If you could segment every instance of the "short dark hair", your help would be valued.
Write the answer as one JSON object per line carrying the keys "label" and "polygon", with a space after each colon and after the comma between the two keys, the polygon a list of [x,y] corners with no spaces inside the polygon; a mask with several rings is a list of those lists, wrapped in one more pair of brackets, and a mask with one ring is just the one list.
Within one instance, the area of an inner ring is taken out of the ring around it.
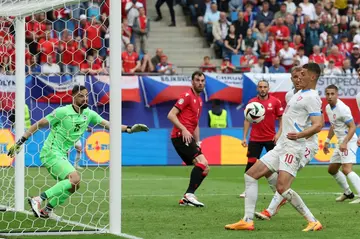
{"label": "short dark hair", "polygon": [[338,91],[338,87],[336,85],[332,84],[330,85],[328,85],[325,90],[332,89],[334,89],[337,93]]}
{"label": "short dark hair", "polygon": [[291,69],[291,73],[297,72],[302,70],[302,67],[296,66],[298,67],[292,67]]}
{"label": "short dark hair", "polygon": [[263,82],[265,82],[269,87],[269,82],[267,80],[263,79],[262,79],[258,81],[257,85],[258,87],[260,83]]}
{"label": "short dark hair", "polygon": [[197,71],[193,72],[191,79],[194,80],[195,78],[195,76],[204,76],[205,77],[204,73],[201,71]]}
{"label": "short dark hair", "polygon": [[74,85],[72,91],[72,96],[74,96],[80,92],[81,91],[85,89],[88,89],[83,85]]}
{"label": "short dark hair", "polygon": [[300,50],[304,50],[304,48],[305,47],[301,46],[299,47],[298,48],[298,52]]}
{"label": "short dark hair", "polygon": [[318,77],[319,79],[321,73],[321,69],[319,65],[316,63],[306,63],[308,64],[304,64],[302,67],[315,74],[316,74],[318,80]]}

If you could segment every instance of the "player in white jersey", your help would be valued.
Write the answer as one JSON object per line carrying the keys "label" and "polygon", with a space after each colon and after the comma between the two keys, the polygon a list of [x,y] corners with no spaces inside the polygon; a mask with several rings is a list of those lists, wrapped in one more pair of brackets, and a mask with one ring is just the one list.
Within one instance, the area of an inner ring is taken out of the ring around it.
{"label": "player in white jersey", "polygon": [[[326,107],[326,113],[328,116],[331,125],[323,150],[325,154],[329,154],[329,142],[335,134],[338,140],[337,145],[330,160],[328,171],[334,178],[344,191],[344,194],[337,198],[336,199],[337,202],[341,202],[347,199],[353,199],[354,195],[351,190],[347,182],[346,177],[350,180],[359,195],[360,195],[360,178],[352,169],[353,164],[356,163],[357,139],[356,133],[356,128],[350,108],[338,98],[338,88],[334,85],[329,85],[325,91],[328,104]],[[360,203],[360,198],[358,198],[349,203],[351,204]],[[342,166],[342,172],[338,170]]]}
{"label": "player in white jersey", "polygon": [[[256,217],[262,220],[270,220],[271,217],[277,214],[280,208],[284,203],[284,198],[275,194],[268,207],[261,212],[255,212]],[[304,152],[304,156],[300,162],[300,168],[304,168],[316,154],[318,150],[318,136],[319,135],[315,134],[306,140],[306,148]],[[287,104],[291,99],[301,88],[296,83],[299,79],[302,69],[301,67],[297,67],[292,69],[291,74],[291,79],[295,88],[291,90],[284,96]]]}
{"label": "player in white jersey", "polygon": [[255,230],[253,221],[258,193],[258,179],[270,172],[279,172],[277,183],[277,191],[275,197],[283,197],[303,216],[308,220],[308,226],[302,231],[316,231],[322,229],[322,225],[312,214],[298,194],[290,188],[297,172],[301,167],[300,162],[303,157],[306,146],[306,139],[319,132],[323,126],[323,120],[321,112],[321,100],[315,88],[321,72],[319,65],[315,63],[309,63],[304,65],[300,77],[296,83],[302,90],[296,93],[289,102],[285,110],[282,121],[282,133],[274,149],[265,154],[261,159],[257,161],[253,167],[248,170],[244,177],[246,185],[245,212],[244,218],[237,223],[226,225],[224,229],[237,230]]}

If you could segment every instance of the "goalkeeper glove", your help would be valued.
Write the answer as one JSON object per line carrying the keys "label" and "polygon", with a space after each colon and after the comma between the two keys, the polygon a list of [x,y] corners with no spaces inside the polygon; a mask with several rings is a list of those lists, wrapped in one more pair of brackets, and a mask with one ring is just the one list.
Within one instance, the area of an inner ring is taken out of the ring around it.
{"label": "goalkeeper glove", "polygon": [[24,137],[21,138],[21,139],[17,141],[15,145],[11,146],[7,155],[12,158],[21,151],[22,145],[27,139]]}
{"label": "goalkeeper glove", "polygon": [[149,129],[146,125],[142,124],[136,124],[132,126],[128,126],[127,128],[127,132],[129,133],[133,133],[145,131],[145,132],[149,131]]}

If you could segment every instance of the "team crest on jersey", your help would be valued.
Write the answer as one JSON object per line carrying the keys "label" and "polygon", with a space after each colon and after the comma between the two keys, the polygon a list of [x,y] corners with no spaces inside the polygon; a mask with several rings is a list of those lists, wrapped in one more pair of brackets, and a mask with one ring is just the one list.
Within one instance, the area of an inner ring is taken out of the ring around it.
{"label": "team crest on jersey", "polygon": [[86,122],[87,119],[87,116],[85,115],[84,114],[83,118]]}
{"label": "team crest on jersey", "polygon": [[179,98],[178,104],[180,105],[184,103],[184,99],[182,97],[180,100]]}
{"label": "team crest on jersey", "polygon": [[269,107],[271,108],[272,107],[272,103],[269,103],[268,106]]}
{"label": "team crest on jersey", "polygon": [[336,120],[336,114],[334,114],[333,117],[334,120]]}
{"label": "team crest on jersey", "polygon": [[298,101],[302,100],[304,98],[301,96],[299,96],[297,100]]}

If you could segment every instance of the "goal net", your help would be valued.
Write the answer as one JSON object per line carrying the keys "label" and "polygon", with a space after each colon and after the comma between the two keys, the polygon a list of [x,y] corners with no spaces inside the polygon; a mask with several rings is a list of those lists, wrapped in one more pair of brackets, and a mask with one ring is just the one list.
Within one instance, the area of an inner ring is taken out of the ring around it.
{"label": "goal net", "polygon": [[[105,119],[109,120],[110,84],[110,75],[114,75],[109,64],[109,24],[113,18],[109,14],[109,1],[39,0],[6,0],[0,2],[0,90],[1,123],[0,134],[0,214],[0,235],[6,235],[44,233],[48,234],[93,233],[119,233],[121,229],[111,230],[111,226],[121,228],[121,213],[116,214],[121,208],[111,199],[118,199],[121,182],[118,177],[113,176],[113,183],[118,185],[116,191],[110,184],[110,156],[110,132],[96,126],[91,127],[68,153],[68,159],[81,175],[80,189],[70,196],[64,203],[57,202],[48,219],[35,217],[28,203],[27,198],[39,195],[57,183],[40,161],[40,152],[51,129],[47,128],[39,129],[25,144],[23,150],[14,159],[7,156],[9,149],[21,136],[29,126],[52,112],[57,108],[72,103],[71,90],[75,84],[85,85],[89,92],[88,98],[89,107]],[[114,34],[120,36],[120,20],[113,24],[117,29]],[[121,47],[111,47],[119,56],[114,62],[119,61]],[[120,3],[114,3],[113,7],[120,10]],[[120,153],[114,162],[121,161]],[[120,167],[111,172],[121,172]],[[115,42],[121,43],[121,40],[115,38]],[[117,203],[121,206],[121,197]],[[46,200],[42,206],[46,207]],[[126,233],[121,235],[127,237]]]}

